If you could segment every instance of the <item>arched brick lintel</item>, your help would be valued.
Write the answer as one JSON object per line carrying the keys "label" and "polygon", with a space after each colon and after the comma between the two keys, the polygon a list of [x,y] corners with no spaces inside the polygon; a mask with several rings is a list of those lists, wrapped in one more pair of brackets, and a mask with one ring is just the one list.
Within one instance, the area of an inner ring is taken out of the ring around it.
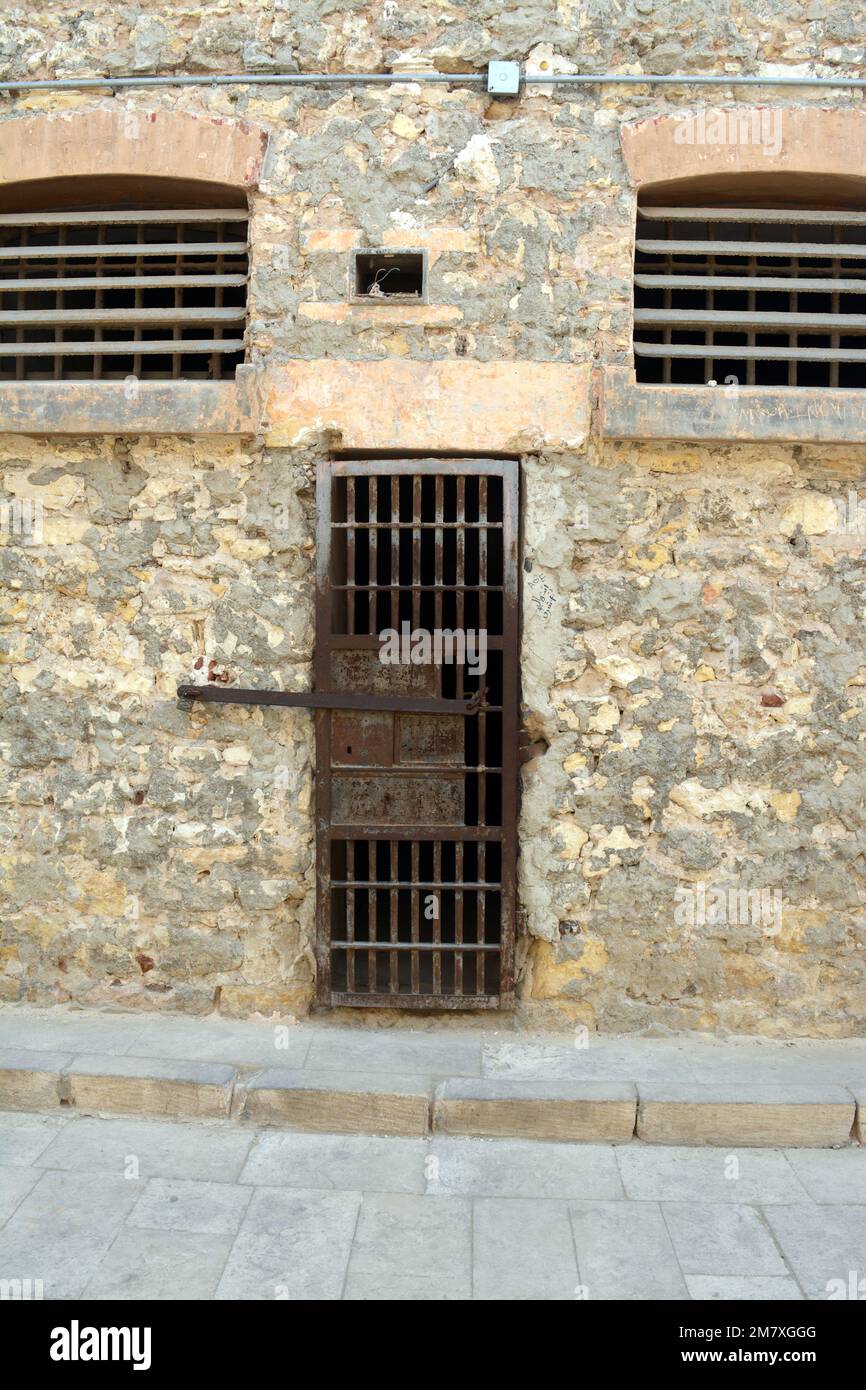
{"label": "arched brick lintel", "polygon": [[25,117],[12,117],[0,123],[0,185],[58,177],[110,175],[154,176],[232,185],[247,189],[257,186],[267,143],[267,132],[244,122],[173,111],[119,111],[99,109],[82,113],[49,113]]}
{"label": "arched brick lintel", "polygon": [[864,178],[866,174],[863,151],[866,140],[866,112],[852,109],[826,109],[813,106],[779,107],[742,105],[728,108],[703,108],[628,124],[622,128],[621,141],[625,161],[634,186],[641,188],[651,184],[704,176],[780,173]]}

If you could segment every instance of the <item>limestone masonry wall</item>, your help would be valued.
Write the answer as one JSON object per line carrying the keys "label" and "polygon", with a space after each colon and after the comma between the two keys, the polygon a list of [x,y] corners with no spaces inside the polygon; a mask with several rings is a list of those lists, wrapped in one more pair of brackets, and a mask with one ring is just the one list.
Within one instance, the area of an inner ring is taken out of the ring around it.
{"label": "limestone masonry wall", "polygon": [[[865,1026],[866,489],[861,445],[613,441],[598,432],[593,370],[630,361],[635,182],[623,158],[623,126],[685,110],[757,102],[783,113],[863,112],[861,92],[673,87],[529,88],[514,102],[471,88],[395,80],[393,85],[326,88],[212,87],[0,93],[0,183],[36,177],[38,140],[22,138],[23,121],[70,130],[85,112],[107,131],[180,112],[223,122],[232,151],[221,174],[250,188],[252,257],[248,360],[277,383],[253,435],[4,434],[0,418],[0,499],[43,504],[44,530],[38,545],[0,526],[0,999],[237,1014],[303,1014],[314,993],[313,721],[308,713],[226,705],[182,709],[173,694],[197,661],[240,684],[302,687],[312,679],[315,461],[332,449],[483,452],[520,454],[524,480],[523,698],[530,730],[550,747],[523,770],[519,1021],[542,1025],[850,1036]],[[561,3],[229,2],[7,6],[0,18],[0,80],[107,74],[400,70],[481,71],[491,58],[518,58],[544,70],[852,75],[863,71],[865,21],[860,3],[565,0]],[[419,306],[350,304],[346,291],[350,251],[357,246],[425,249],[430,293]],[[440,363],[428,418],[407,387],[373,389],[358,364]],[[473,387],[488,412],[470,434],[459,366],[489,366]],[[729,892],[761,894],[762,914],[732,914]],[[533,367],[520,396],[514,364]]]}

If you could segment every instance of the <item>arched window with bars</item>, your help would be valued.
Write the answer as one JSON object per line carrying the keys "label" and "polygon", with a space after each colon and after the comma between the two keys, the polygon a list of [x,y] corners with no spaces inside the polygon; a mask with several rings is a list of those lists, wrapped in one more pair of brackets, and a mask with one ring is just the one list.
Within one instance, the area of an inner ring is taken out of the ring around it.
{"label": "arched window with bars", "polygon": [[227,379],[245,359],[248,268],[248,209],[244,189],[226,184],[170,178],[110,175],[50,178],[5,186],[0,214],[0,381],[85,381],[136,378],[155,381]]}
{"label": "arched window with bars", "polygon": [[695,178],[651,186],[639,200],[634,259],[634,363],[637,382],[647,384],[694,385],[729,382],[750,386],[864,389],[866,385],[866,180],[779,174],[737,174],[725,177]]}

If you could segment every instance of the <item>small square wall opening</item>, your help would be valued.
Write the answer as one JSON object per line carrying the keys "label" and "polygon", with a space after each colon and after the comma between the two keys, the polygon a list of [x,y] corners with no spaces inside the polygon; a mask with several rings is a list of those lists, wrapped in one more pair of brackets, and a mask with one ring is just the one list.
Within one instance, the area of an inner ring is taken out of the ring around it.
{"label": "small square wall opening", "polygon": [[423,300],[425,292],[426,259],[423,251],[409,251],[397,252],[373,250],[355,252],[353,268],[353,293],[356,298],[415,300]]}

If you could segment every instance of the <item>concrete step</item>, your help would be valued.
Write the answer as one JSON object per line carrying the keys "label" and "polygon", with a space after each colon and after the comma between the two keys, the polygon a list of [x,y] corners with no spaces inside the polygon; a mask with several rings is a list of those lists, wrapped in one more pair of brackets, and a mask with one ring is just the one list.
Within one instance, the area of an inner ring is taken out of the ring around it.
{"label": "concrete step", "polygon": [[866,1142],[866,1089],[832,1084],[713,1082],[673,1082],[482,1076],[436,1077],[429,1075],[299,1067],[294,1069],[96,1053],[75,1054],[38,1050],[4,1049],[0,1051],[0,1109],[43,1111],[66,1105],[87,1114],[115,1114],[218,1119],[318,1132],[421,1136],[435,1131],[452,1135],[621,1144],[636,1138],[650,1144],[783,1147],[829,1147]]}

